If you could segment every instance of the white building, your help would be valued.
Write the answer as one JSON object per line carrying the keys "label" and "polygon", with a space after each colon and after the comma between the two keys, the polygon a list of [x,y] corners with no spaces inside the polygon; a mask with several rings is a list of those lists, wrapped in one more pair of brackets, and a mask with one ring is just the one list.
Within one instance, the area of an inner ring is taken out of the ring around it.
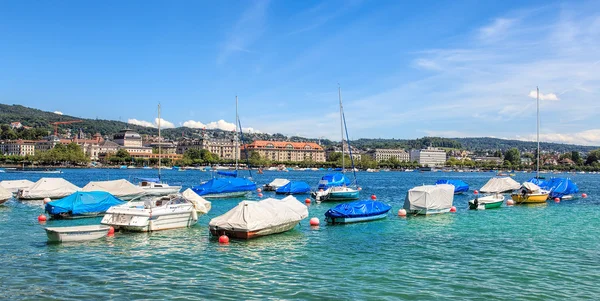
{"label": "white building", "polygon": [[0,152],[5,155],[31,156],[35,155],[35,141],[18,139],[20,140],[12,140],[2,141],[0,144]]}
{"label": "white building", "polygon": [[410,156],[409,153],[402,149],[375,149],[368,152],[369,155],[378,162],[380,162],[388,160],[392,158],[394,158],[399,161],[401,162],[405,162],[410,160]]}
{"label": "white building", "polygon": [[416,161],[422,166],[434,167],[435,166],[443,166],[446,161],[446,153],[444,150],[432,147],[427,147],[429,148],[418,150],[412,150],[410,153],[410,161]]}

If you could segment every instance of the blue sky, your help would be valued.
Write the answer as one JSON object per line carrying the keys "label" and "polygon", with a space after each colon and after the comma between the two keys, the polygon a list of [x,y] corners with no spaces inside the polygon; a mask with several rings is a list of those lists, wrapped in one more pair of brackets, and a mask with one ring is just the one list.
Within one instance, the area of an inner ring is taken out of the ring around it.
{"label": "blue sky", "polygon": [[414,138],[430,135],[449,137],[486,136],[535,140],[535,99],[529,95],[539,85],[541,93],[542,141],[600,145],[600,2],[508,1],[347,1],[315,1],[0,1],[0,103],[19,104],[81,117],[111,119],[151,125],[155,123],[157,103],[162,103],[163,126],[228,127],[235,117],[235,95],[239,96],[240,117],[244,127],[263,132],[339,139],[337,84],[341,85],[350,138]]}

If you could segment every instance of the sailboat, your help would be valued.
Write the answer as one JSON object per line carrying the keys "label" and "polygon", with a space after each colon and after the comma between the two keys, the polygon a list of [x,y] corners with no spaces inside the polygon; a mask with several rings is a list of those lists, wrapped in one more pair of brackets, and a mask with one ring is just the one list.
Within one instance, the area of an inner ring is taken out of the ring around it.
{"label": "sailboat", "polygon": [[140,178],[139,186],[145,191],[147,196],[162,196],[166,195],[175,194],[181,190],[182,186],[172,186],[162,181],[161,176],[161,163],[162,159],[161,138],[161,122],[160,113],[161,107],[159,102],[158,107],[158,132],[159,136],[158,143],[158,178]]}
{"label": "sailboat", "polygon": [[238,110],[238,99],[236,95],[236,111],[234,139],[235,145],[234,144],[235,153],[234,151],[235,161],[235,173],[225,174],[231,178],[214,178],[200,185],[192,187],[192,191],[205,198],[223,198],[244,197],[257,188],[255,183],[247,179],[237,177],[239,168],[238,165],[239,152],[240,148],[237,133],[238,124],[241,132],[241,124],[239,121]]}
{"label": "sailboat", "polygon": [[[538,186],[529,182],[525,182],[522,186],[519,193],[515,193],[511,194],[511,197],[516,204],[545,203],[549,196],[549,192],[542,189]],[[539,87],[537,87],[537,150],[536,175],[536,179],[539,179],[540,148],[539,133],[540,122],[539,117]]]}
{"label": "sailboat", "polygon": [[[359,199],[359,191],[356,186],[356,170],[354,167],[354,163],[347,130],[345,122],[345,116],[343,111],[343,107],[340,87],[338,87],[340,114],[341,141],[342,147],[342,170],[341,178],[339,174],[330,174],[323,177],[320,183],[320,187],[319,191],[312,194],[316,201],[350,201]],[[348,145],[350,157],[352,164],[352,169],[354,177],[354,183],[348,183],[349,181],[345,176],[345,163],[344,140],[344,132],[345,134]],[[339,185],[329,185],[333,183],[339,183]],[[332,180],[337,179],[337,182]],[[332,181],[329,181],[330,177]]]}

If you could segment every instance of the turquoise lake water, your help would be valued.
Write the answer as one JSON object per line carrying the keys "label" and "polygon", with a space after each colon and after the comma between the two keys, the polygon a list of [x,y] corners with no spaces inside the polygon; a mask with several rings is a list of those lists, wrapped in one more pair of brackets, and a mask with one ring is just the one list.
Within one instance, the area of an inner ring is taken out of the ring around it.
{"label": "turquoise lake water", "polygon": [[[324,212],[336,203],[311,204],[308,217],[319,217],[322,225],[316,229],[310,227],[307,219],[290,232],[246,241],[233,240],[229,245],[222,245],[208,234],[208,220],[233,208],[241,199],[212,200],[212,210],[193,227],[152,233],[118,233],[113,237],[82,243],[48,244],[45,232],[36,217],[43,211],[41,203],[25,203],[12,200],[0,207],[0,251],[3,265],[0,269],[0,299],[57,299],[66,300],[153,299],[236,300],[259,299],[413,300],[476,299],[529,300],[600,299],[600,200],[599,175],[583,174],[544,175],[572,178],[589,198],[558,203],[550,202],[541,206],[517,206],[481,211],[467,211],[467,202],[473,194],[455,196],[454,203],[458,212],[438,216],[400,218],[395,215],[403,203],[407,190],[417,185],[430,184],[441,178],[461,179],[477,190],[495,173],[389,172],[372,173],[360,172],[358,176],[364,200],[374,193],[378,199],[391,205],[392,209],[387,219],[374,222],[331,226],[324,224]],[[66,170],[59,175],[80,187],[91,181],[155,175],[156,170]],[[315,187],[324,171],[270,172],[253,177],[260,186],[278,177],[305,181]],[[186,188],[209,179],[211,173],[190,170],[183,172],[163,171],[163,179],[171,183],[180,182]],[[62,226],[100,223],[100,218],[72,221],[49,221],[45,226]],[[22,179],[37,180],[43,175],[0,173],[0,179]],[[514,178],[521,183],[533,174],[517,173]],[[267,192],[264,197],[275,196]]]}

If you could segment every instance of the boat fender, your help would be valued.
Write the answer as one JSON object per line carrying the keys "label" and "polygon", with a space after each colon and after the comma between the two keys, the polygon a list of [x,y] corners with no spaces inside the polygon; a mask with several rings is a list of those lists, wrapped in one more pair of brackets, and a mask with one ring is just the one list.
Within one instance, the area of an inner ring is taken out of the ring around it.
{"label": "boat fender", "polygon": [[199,220],[198,219],[198,214],[196,210],[192,210],[192,219],[195,221]]}

